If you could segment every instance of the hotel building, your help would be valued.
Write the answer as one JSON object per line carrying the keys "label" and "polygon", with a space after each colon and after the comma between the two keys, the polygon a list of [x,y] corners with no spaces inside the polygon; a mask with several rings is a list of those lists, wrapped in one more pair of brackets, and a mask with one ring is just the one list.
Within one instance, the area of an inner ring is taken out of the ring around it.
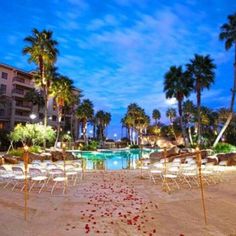
{"label": "hotel building", "polygon": [[[38,107],[33,105],[32,102],[25,101],[25,94],[30,90],[35,88],[31,73],[25,71],[5,64],[0,63],[0,129],[5,129],[9,131],[13,129],[16,124],[20,123],[24,124],[28,122],[43,122],[44,115],[43,110],[38,110]],[[78,122],[76,118],[70,114],[65,114],[62,120],[62,127],[64,127],[65,131],[71,131],[71,124],[73,124],[74,137],[77,138],[78,134]],[[57,122],[57,113],[55,107],[54,100],[50,98],[48,106],[48,124],[56,128]],[[36,117],[33,121],[30,117],[31,114],[36,114]],[[74,91],[75,96],[80,92],[75,89]],[[76,107],[73,108],[75,111]]]}

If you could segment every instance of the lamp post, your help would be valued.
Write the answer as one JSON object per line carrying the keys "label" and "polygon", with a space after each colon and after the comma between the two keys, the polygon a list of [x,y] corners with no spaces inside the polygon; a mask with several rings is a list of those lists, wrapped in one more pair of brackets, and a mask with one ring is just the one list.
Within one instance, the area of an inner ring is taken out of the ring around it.
{"label": "lamp post", "polygon": [[117,135],[118,134],[114,133],[114,139],[116,142]]}
{"label": "lamp post", "polygon": [[28,192],[28,185],[27,172],[28,168],[29,154],[29,148],[26,144],[24,147],[23,161],[24,159],[24,173],[25,177],[24,182],[24,218],[26,222],[27,219],[27,208]]}

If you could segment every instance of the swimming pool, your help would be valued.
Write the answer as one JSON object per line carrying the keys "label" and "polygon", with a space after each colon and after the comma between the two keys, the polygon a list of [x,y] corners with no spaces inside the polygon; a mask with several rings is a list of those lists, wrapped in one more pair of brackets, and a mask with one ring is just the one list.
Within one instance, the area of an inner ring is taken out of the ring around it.
{"label": "swimming pool", "polygon": [[144,157],[156,150],[150,149],[125,149],[120,150],[110,150],[94,151],[96,152],[90,151],[73,151],[74,155],[75,155],[79,158],[82,158],[86,160],[86,169],[95,169],[100,170],[104,169],[109,170],[133,169],[137,169],[137,162],[140,158],[142,156]]}

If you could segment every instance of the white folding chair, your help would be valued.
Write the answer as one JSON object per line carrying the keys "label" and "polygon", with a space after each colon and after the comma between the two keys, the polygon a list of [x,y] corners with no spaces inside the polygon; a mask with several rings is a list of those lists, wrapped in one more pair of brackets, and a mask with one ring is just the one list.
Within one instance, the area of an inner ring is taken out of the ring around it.
{"label": "white folding chair", "polygon": [[47,183],[47,181],[48,177],[44,175],[40,169],[36,168],[31,168],[30,167],[29,172],[31,179],[32,186],[31,184],[29,191],[30,192],[36,184],[40,184],[43,183],[39,189],[39,192],[37,193],[41,193],[42,190]]}

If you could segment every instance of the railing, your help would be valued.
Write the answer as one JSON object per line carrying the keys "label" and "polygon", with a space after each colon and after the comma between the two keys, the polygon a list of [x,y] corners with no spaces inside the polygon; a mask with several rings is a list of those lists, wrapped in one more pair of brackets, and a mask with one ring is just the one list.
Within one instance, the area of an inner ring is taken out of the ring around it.
{"label": "railing", "polygon": [[24,78],[18,77],[14,77],[13,80],[13,82],[18,82],[22,84],[29,85],[31,85],[30,80]]}
{"label": "railing", "polygon": [[12,93],[23,95],[24,95],[24,90],[18,89],[14,89],[13,88]]}

